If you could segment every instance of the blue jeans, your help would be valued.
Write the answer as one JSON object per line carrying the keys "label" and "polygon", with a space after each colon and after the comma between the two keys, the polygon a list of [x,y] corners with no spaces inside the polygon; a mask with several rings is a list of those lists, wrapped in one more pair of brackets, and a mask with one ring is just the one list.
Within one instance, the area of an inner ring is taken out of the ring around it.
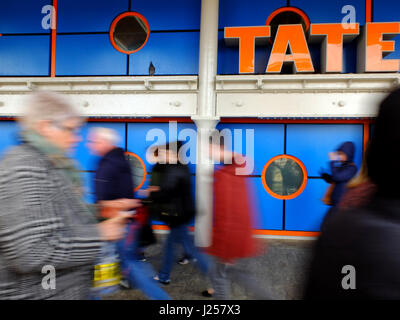
{"label": "blue jeans", "polygon": [[120,261],[121,269],[123,274],[133,287],[135,287],[143,292],[148,298],[156,300],[169,300],[171,299],[167,293],[159,287],[158,283],[152,279],[155,272],[149,263],[138,261],[137,241],[136,237],[138,234],[138,226],[134,223],[129,223],[127,226],[127,232],[124,240],[117,241],[117,246],[121,262]]}
{"label": "blue jeans", "polygon": [[175,249],[177,244],[181,244],[185,248],[186,254],[190,255],[192,258],[197,259],[196,263],[201,272],[206,273],[208,272],[209,262],[206,256],[198,251],[195,247],[193,241],[189,235],[187,229],[188,225],[183,225],[171,228],[165,244],[164,253],[161,270],[159,274],[159,278],[161,281],[165,281],[169,280],[171,271],[175,261]]}

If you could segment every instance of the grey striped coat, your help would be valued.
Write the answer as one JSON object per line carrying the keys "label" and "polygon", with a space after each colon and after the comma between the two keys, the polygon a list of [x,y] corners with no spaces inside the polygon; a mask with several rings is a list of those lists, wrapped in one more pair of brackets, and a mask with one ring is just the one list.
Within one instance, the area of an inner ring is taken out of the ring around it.
{"label": "grey striped coat", "polygon": [[[27,143],[13,148],[8,152],[0,163],[0,299],[88,299],[93,277],[93,266],[100,253],[102,244],[95,220],[82,202],[70,182],[59,169],[52,166],[49,158]],[[55,289],[42,286],[42,282],[49,283],[45,277],[48,271],[42,274],[42,268],[49,265],[55,267]]]}

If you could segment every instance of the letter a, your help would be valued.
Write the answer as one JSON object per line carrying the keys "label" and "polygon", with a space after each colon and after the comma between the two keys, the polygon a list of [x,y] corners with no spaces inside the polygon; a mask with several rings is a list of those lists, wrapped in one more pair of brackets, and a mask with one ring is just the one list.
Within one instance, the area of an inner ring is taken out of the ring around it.
{"label": "letter a", "polygon": [[344,277],[343,278],[341,284],[342,284],[342,288],[346,290],[351,289],[356,289],[356,272],[354,266],[350,265],[345,265],[342,269],[342,274],[344,274],[349,273]]}

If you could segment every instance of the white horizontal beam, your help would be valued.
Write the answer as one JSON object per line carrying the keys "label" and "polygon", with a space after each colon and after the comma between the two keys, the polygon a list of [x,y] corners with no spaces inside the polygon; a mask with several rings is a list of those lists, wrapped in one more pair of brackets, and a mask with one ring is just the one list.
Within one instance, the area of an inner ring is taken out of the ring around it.
{"label": "white horizontal beam", "polygon": [[8,78],[6,77],[0,78],[0,94],[25,93],[34,90],[50,90],[67,93],[72,93],[93,92],[93,93],[136,92],[197,92],[198,88],[198,76],[159,76],[155,77],[151,76],[135,77],[56,77],[52,78],[46,77],[41,78],[37,77],[33,78]]}
{"label": "white horizontal beam", "polygon": [[228,76],[216,76],[216,86],[217,92],[250,92],[293,93],[299,93],[310,92],[315,93],[322,92],[326,93],[345,92],[386,92],[395,87],[400,85],[400,74],[396,73],[388,74],[337,74],[331,75],[327,74],[291,75],[250,75]]}

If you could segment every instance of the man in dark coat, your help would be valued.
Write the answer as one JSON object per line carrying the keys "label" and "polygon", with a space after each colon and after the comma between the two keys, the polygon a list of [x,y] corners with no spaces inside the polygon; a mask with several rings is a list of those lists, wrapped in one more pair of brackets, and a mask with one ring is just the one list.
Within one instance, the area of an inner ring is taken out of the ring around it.
{"label": "man in dark coat", "polygon": [[326,224],[325,228],[317,242],[305,291],[305,299],[400,299],[400,223],[400,172],[398,168],[400,137],[400,90],[398,89],[385,98],[381,104],[370,146],[366,159],[369,178],[376,186],[376,192],[371,197],[371,201],[362,207],[349,209],[341,209],[333,214]]}
{"label": "man in dark coat", "polygon": [[[118,214],[120,210],[131,210],[141,205],[139,200],[132,200],[134,195],[132,174],[130,165],[128,161],[125,157],[124,150],[117,147],[118,137],[114,130],[106,128],[95,128],[90,132],[88,144],[93,153],[102,156],[97,169],[95,179],[95,193],[97,202],[102,208],[102,217],[108,218]],[[139,263],[138,237],[141,225],[139,222],[131,221],[127,229],[127,233],[124,240],[119,241],[116,245],[114,243],[110,243],[118,253],[121,264],[122,271],[128,282],[125,286],[134,286],[140,289],[151,299],[169,299],[169,296],[151,279],[152,269],[150,265]]]}

